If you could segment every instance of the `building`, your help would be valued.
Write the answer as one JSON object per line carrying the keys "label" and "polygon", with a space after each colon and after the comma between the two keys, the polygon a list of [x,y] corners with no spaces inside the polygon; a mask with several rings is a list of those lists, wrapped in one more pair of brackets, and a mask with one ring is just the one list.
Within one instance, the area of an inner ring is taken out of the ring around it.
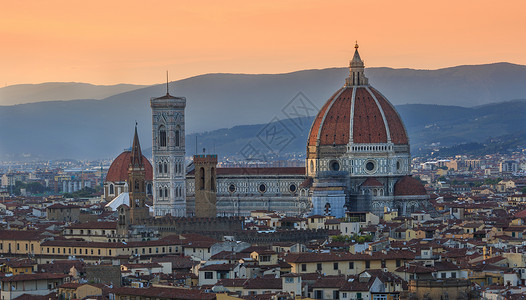
{"label": "building", "polygon": [[51,205],[46,208],[46,213],[47,219],[53,221],[74,222],[78,222],[80,215],[80,207],[76,205],[70,205],[72,204],[66,205],[58,203]]}
{"label": "building", "polygon": [[[410,176],[411,160],[409,140],[403,122],[392,104],[377,90],[370,85],[365,74],[365,68],[356,44],[354,56],[350,63],[350,73],[343,86],[324,105],[314,120],[308,137],[306,167],[275,167],[263,168],[255,167],[217,168],[212,156],[195,156],[193,164],[185,167],[185,98],[172,96],[167,92],[165,96],[151,99],[153,143],[153,184],[152,189],[155,217],[170,215],[175,217],[190,216],[202,217],[221,216],[249,216],[252,210],[269,210],[290,216],[305,215],[321,215],[343,217],[347,211],[372,212],[381,217],[385,208],[397,210],[400,217],[428,207],[428,195],[422,183]],[[123,180],[121,176],[108,183],[108,195],[115,195],[115,190],[110,190],[117,180]],[[123,191],[130,188],[124,183],[124,187],[119,186]],[[111,167],[107,177],[114,173]],[[145,161],[146,175],[149,167]]]}
{"label": "building", "polygon": [[[121,153],[111,164],[104,182],[104,192],[103,199],[108,202],[111,201],[123,193],[128,193],[128,169],[132,153],[131,148]],[[143,154],[142,161],[145,171],[145,181],[147,193],[148,195],[152,195],[152,187],[153,175],[152,166],[148,159]]]}
{"label": "building", "polygon": [[6,277],[1,280],[2,285],[1,290],[1,298],[4,300],[9,300],[14,299],[24,294],[35,295],[46,295],[52,292],[57,291],[57,287],[64,283],[67,278],[68,280],[68,275],[62,274],[37,273],[35,274],[23,274]]}
{"label": "building", "polygon": [[186,99],[183,97],[174,97],[169,94],[167,85],[167,92],[165,96],[150,99],[152,114],[152,128],[153,136],[152,149],[154,168],[153,182],[154,216],[160,216],[170,215],[178,217],[186,216],[186,185],[185,146],[185,115]]}
{"label": "building", "polygon": [[352,211],[370,211],[381,216],[385,207],[399,210],[402,215],[419,209],[427,194],[422,184],[409,176],[411,163],[409,139],[402,120],[391,103],[377,90],[370,85],[364,73],[364,64],[360,56],[356,44],[354,56],[350,63],[350,71],[344,85],[323,106],[314,120],[309,135],[307,144],[306,175],[314,180],[308,195],[313,207],[312,214],[328,214],[343,218],[345,209]]}

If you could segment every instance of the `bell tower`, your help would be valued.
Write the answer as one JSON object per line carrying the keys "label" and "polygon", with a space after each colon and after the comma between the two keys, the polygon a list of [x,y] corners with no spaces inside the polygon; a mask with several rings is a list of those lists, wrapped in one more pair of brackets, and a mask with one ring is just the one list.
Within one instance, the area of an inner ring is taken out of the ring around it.
{"label": "bell tower", "polygon": [[140,221],[149,217],[149,211],[145,203],[146,199],[145,174],[145,170],[142,158],[142,153],[137,132],[137,124],[135,127],[135,132],[132,146],[128,171],[128,182],[129,198],[130,218],[131,224],[138,225]]}
{"label": "bell tower", "polygon": [[216,205],[217,191],[216,173],[217,161],[217,155],[194,155],[193,159],[195,168],[195,217],[200,217],[213,218],[217,217],[217,209]]}
{"label": "bell tower", "polygon": [[153,164],[153,190],[154,216],[164,216],[168,214],[179,217],[186,216],[186,188],[185,181],[186,177],[185,162],[185,114],[186,98],[182,97],[175,97],[169,94],[168,85],[167,81],[166,95],[158,98],[151,98],[150,102],[152,111],[152,133],[153,140],[152,144]]}

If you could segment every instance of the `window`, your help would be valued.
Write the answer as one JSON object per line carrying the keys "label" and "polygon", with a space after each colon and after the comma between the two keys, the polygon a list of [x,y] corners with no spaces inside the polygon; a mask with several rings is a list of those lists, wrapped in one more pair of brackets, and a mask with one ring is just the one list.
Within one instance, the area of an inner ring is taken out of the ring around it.
{"label": "window", "polygon": [[338,263],[336,262],[337,263],[333,263],[333,268],[334,270],[338,270]]}
{"label": "window", "polygon": [[320,271],[322,270],[322,265],[323,264],[319,263],[317,265],[317,270]]}
{"label": "window", "polygon": [[302,264],[301,267],[302,272],[306,272],[307,270],[307,265],[306,264]]}
{"label": "window", "polygon": [[381,262],[381,268],[386,268],[386,262],[387,261],[383,260]]}
{"label": "window", "polygon": [[175,146],[178,147],[180,146],[180,131],[177,129],[175,132]]}
{"label": "window", "polygon": [[400,267],[401,265],[401,261],[402,260],[398,259],[396,261],[396,267]]}
{"label": "window", "polygon": [[293,283],[294,283],[294,278],[292,277],[285,277],[285,283],[290,283],[288,284]]}
{"label": "window", "polygon": [[441,278],[444,279],[446,278],[446,273],[441,273]]}
{"label": "window", "polygon": [[213,272],[205,272],[204,275],[205,279],[213,279]]}
{"label": "window", "polygon": [[337,290],[333,291],[333,297],[331,298],[335,299],[339,299],[339,292],[340,291]]}
{"label": "window", "polygon": [[263,262],[267,262],[271,261],[271,259],[270,255],[261,255],[259,258],[260,261]]}
{"label": "window", "polygon": [[354,269],[354,262],[349,262],[349,269]]}
{"label": "window", "polygon": [[167,145],[167,140],[166,131],[165,127],[161,125],[159,128],[159,139],[160,139],[159,143],[160,147],[166,147]]}
{"label": "window", "polygon": [[452,272],[451,274],[451,278],[456,278],[456,272]]}
{"label": "window", "polygon": [[370,268],[370,261],[365,261],[365,268],[368,269]]}
{"label": "window", "polygon": [[323,299],[323,291],[321,290],[316,290],[315,293],[314,298],[317,299]]}

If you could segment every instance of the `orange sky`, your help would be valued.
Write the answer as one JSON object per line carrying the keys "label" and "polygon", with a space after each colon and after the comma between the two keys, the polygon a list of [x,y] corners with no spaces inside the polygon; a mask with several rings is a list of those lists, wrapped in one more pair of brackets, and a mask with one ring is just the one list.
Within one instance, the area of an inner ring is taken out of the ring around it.
{"label": "orange sky", "polygon": [[434,69],[462,64],[474,64],[506,61],[526,65],[526,1],[487,1],[483,0],[425,1],[362,0],[358,1],[250,1],[246,0],[218,1],[68,1],[36,0],[32,1],[2,1],[0,9],[0,85],[57,81],[72,81],[105,84],[125,83],[150,84],[162,82],[167,69],[172,80],[205,73],[279,73],[305,69],[345,66],[352,55],[354,41],[358,40],[362,57],[368,66],[384,66]]}

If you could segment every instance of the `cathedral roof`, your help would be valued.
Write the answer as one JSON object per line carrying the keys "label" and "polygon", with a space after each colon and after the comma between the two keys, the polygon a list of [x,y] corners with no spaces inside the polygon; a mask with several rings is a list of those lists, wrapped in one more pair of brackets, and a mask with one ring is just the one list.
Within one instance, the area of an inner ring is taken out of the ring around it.
{"label": "cathedral roof", "polygon": [[423,184],[418,180],[409,175],[407,175],[398,180],[394,186],[394,196],[410,196],[423,195],[427,195],[427,192]]}
{"label": "cathedral roof", "polygon": [[[216,169],[216,174],[219,175],[305,175],[305,167],[245,167],[229,167],[221,168],[221,167]],[[187,173],[191,175],[195,174],[195,169]]]}
{"label": "cathedral roof", "polygon": [[363,187],[383,187],[384,185],[376,179],[371,177],[364,181],[361,185]]}
{"label": "cathedral roof", "polygon": [[392,104],[377,90],[368,84],[368,80],[364,74],[364,64],[360,57],[357,45],[354,56],[350,64],[350,73],[344,86],[337,91],[323,106],[316,117],[312,125],[308,140],[308,146],[327,145],[345,145],[351,142],[355,144],[365,143],[370,144],[382,143],[405,144],[409,143],[406,131],[403,122]]}
{"label": "cathedral roof", "polygon": [[[121,153],[112,163],[110,167],[106,176],[106,181],[115,182],[123,182],[128,180],[128,168],[130,164],[132,153],[132,151],[128,150]],[[145,173],[145,181],[153,181],[153,171],[152,166],[147,158],[142,154],[142,164],[144,165]]]}

